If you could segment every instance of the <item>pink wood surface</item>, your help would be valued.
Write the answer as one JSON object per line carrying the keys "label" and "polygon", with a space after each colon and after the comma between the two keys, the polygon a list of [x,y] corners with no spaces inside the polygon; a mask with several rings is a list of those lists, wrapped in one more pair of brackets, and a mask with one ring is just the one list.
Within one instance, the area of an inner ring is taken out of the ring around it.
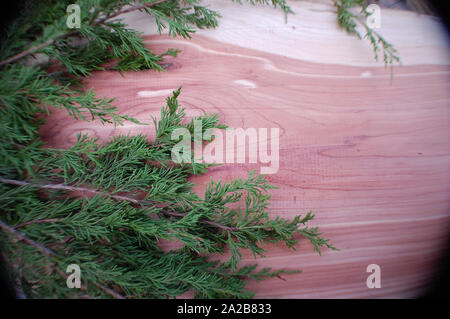
{"label": "pink wood surface", "polygon": [[[93,87],[100,96],[117,97],[115,103],[121,112],[151,124],[150,115],[158,115],[165,98],[174,89],[183,84],[180,102],[190,116],[204,112],[217,112],[221,120],[231,127],[280,128],[280,168],[276,174],[268,175],[268,180],[279,188],[272,191],[271,216],[289,217],[311,210],[317,214],[313,224],[318,225],[341,251],[324,251],[322,256],[313,253],[311,245],[302,239],[294,252],[281,245],[269,245],[267,257],[256,260],[260,265],[278,268],[301,268],[303,273],[285,276],[286,281],[276,278],[248,285],[261,298],[397,298],[418,296],[426,288],[439,262],[448,237],[450,194],[449,66],[435,63],[411,64],[395,69],[392,85],[389,72],[378,65],[371,66],[310,62],[275,53],[243,47],[198,34],[190,40],[160,36],[145,36],[148,47],[157,52],[163,52],[169,47],[181,49],[179,57],[165,59],[167,72],[146,71],[121,75],[115,72],[96,72],[86,83],[86,88]],[[117,128],[72,120],[63,112],[55,111],[41,132],[50,147],[68,147],[75,141],[77,132],[87,132],[106,141],[113,135],[145,133],[152,139],[154,125],[142,126],[129,123]],[[199,192],[210,178],[227,180],[245,176],[250,169],[259,169],[259,164],[226,164],[212,169],[206,175],[193,178]],[[366,267],[370,264],[381,265],[382,286],[379,290],[366,287]],[[245,253],[243,263],[254,262],[252,255]]]}

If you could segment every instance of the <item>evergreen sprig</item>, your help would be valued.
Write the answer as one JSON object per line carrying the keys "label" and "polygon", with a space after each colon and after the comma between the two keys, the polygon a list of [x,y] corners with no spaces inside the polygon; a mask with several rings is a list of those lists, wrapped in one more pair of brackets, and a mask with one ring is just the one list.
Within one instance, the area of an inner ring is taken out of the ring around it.
{"label": "evergreen sprig", "polygon": [[[338,24],[350,34],[354,35],[360,39],[368,39],[373,49],[375,60],[378,60],[381,53],[385,67],[390,65],[392,72],[394,63],[400,63],[400,59],[396,50],[391,43],[388,42],[382,35],[371,28],[367,25],[366,20],[372,14],[366,9],[371,2],[368,0],[334,0],[334,4],[337,9],[338,17]],[[362,27],[365,32],[364,37],[358,29],[358,27]],[[353,8],[360,8],[359,14],[354,12]]]}

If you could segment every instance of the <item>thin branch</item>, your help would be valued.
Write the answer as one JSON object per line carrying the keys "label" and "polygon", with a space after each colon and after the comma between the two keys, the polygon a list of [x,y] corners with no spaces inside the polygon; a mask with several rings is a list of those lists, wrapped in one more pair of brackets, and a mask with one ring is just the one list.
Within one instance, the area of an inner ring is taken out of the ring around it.
{"label": "thin branch", "polygon": [[[240,229],[236,227],[231,227],[223,225],[213,221],[207,220],[200,220],[203,222],[212,226],[228,231],[237,231]],[[169,211],[163,211],[163,213],[171,216],[182,217],[186,216],[186,214]]]}
{"label": "thin branch", "polygon": [[7,64],[11,63],[24,57],[35,52],[48,46],[49,45],[50,45],[56,41],[56,39],[51,39],[39,45],[34,47],[30,47],[30,48],[15,55],[7,59],[0,62],[0,67]]}
{"label": "thin branch", "polygon": [[31,47],[30,48],[15,55],[7,59],[0,62],[0,67],[5,65],[16,61],[22,58],[46,47],[63,38],[68,37],[77,33],[76,29],[73,31],[69,32],[54,38],[55,39],[50,39],[37,46]]}
{"label": "thin branch", "polygon": [[163,2],[169,1],[167,0],[159,0],[151,3],[147,3],[143,5],[139,6],[135,6],[130,8],[118,11],[115,13],[106,17],[96,21],[92,24],[93,26],[104,23],[106,21],[116,17],[122,14],[123,14],[135,11],[140,10],[154,6]]}
{"label": "thin branch", "polygon": [[[135,204],[143,206],[148,202],[125,196],[118,195],[114,195],[110,193],[83,187],[70,186],[63,184],[35,184],[23,181],[21,181],[4,178],[0,176],[0,182],[19,186],[27,186],[44,189],[51,189],[72,191],[79,192],[86,192],[107,197],[109,197],[118,201],[126,201]],[[208,220],[201,220],[205,223],[218,228],[229,231],[237,231],[240,230],[236,227],[232,227],[226,226],[216,222]],[[18,225],[17,227],[25,226],[25,225],[33,223],[46,222],[55,222],[59,220],[57,219],[53,220],[49,219],[47,220],[41,220],[31,221]],[[172,216],[180,217],[184,217],[186,215],[183,213],[179,213],[171,211],[163,211],[163,213]]]}
{"label": "thin branch", "polygon": [[106,293],[115,298],[116,299],[125,299],[125,297],[117,293],[113,290],[109,288],[103,286],[94,281],[92,281],[93,284],[102,290]]}
{"label": "thin branch", "polygon": [[[102,290],[107,294],[111,296],[116,299],[125,299],[125,297],[117,293],[111,289],[102,285],[99,284],[91,279],[89,280],[97,287]],[[60,270],[56,271],[64,278],[67,279],[68,277],[68,275],[62,271]]]}
{"label": "thin branch", "polygon": [[14,228],[8,225],[2,221],[0,219],[0,228],[8,232],[13,235],[20,241],[22,241],[34,247],[39,250],[47,256],[52,256],[56,255],[52,251],[41,244],[29,238],[24,234],[23,233],[18,231]]}
{"label": "thin branch", "polygon": [[44,189],[49,189],[62,190],[80,192],[85,192],[92,193],[98,195],[103,195],[115,199],[119,201],[126,201],[131,202],[137,204],[141,204],[141,201],[128,197],[119,195],[115,195],[108,193],[101,192],[93,189],[82,187],[70,186],[63,184],[42,184],[44,185],[30,183],[28,182],[9,179],[0,177],[0,182],[7,184],[10,184],[20,186],[27,186]]}
{"label": "thin branch", "polygon": [[61,220],[60,218],[55,218],[51,219],[43,219],[33,220],[26,222],[20,224],[15,226],[16,229],[22,227],[32,224],[43,223],[48,223],[57,222]]}

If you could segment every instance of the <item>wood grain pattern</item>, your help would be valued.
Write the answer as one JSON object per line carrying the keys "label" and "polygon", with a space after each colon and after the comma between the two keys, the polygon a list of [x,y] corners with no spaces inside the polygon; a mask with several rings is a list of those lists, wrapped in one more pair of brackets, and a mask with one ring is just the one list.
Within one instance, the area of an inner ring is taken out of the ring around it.
{"label": "wood grain pattern", "polygon": [[[269,246],[267,258],[257,260],[261,266],[301,268],[304,273],[286,276],[287,281],[273,279],[248,285],[261,298],[366,298],[377,297],[392,298],[415,297],[422,293],[438,264],[449,234],[450,182],[449,60],[446,40],[441,33],[433,32],[440,28],[437,22],[430,18],[400,11],[388,11],[383,21],[402,55],[405,66],[396,68],[392,85],[389,72],[370,60],[372,56],[360,42],[341,33],[332,22],[332,6],[294,1],[293,7],[306,21],[294,18],[285,26],[281,16],[270,8],[259,8],[254,11],[248,7],[234,9],[227,3],[218,0],[213,6],[224,15],[218,30],[202,31],[190,40],[151,35],[151,21],[143,22],[139,14],[127,18],[147,34],[145,39],[150,49],[161,53],[169,47],[183,50],[178,58],[166,58],[167,73],[149,72],[128,73],[123,77],[114,72],[96,72],[86,83],[86,87],[93,87],[98,94],[117,98],[115,102],[121,112],[151,124],[150,115],[158,115],[165,98],[171,90],[183,85],[180,101],[191,116],[203,111],[219,113],[220,119],[231,127],[280,128],[280,170],[267,178],[280,189],[272,191],[271,215],[287,217],[310,210],[318,214],[315,222],[341,251],[325,251],[321,257],[313,253],[310,245],[302,239],[295,252],[282,246]],[[119,128],[71,120],[62,112],[54,111],[41,132],[49,146],[68,147],[74,142],[78,132],[86,132],[107,141],[112,135],[143,132],[152,137],[154,127],[128,124]],[[245,176],[250,169],[259,168],[254,164],[226,164],[210,170],[207,175],[194,178],[200,193],[208,179],[228,179]],[[366,266],[373,263],[380,265],[382,272],[382,289],[366,288]],[[260,21],[268,21],[279,28],[290,28],[295,34],[285,34],[282,30],[249,38],[262,29]],[[403,37],[403,28],[395,28],[394,24],[410,26],[417,21],[420,36]],[[329,29],[316,33],[317,21],[322,21]],[[245,253],[243,262],[253,262],[253,257]],[[228,27],[232,25],[237,30],[234,38]],[[263,49],[259,41],[265,37],[268,41]],[[305,53],[303,45],[308,41],[311,45]],[[343,49],[334,39],[343,39]],[[412,47],[420,48],[418,54]]]}

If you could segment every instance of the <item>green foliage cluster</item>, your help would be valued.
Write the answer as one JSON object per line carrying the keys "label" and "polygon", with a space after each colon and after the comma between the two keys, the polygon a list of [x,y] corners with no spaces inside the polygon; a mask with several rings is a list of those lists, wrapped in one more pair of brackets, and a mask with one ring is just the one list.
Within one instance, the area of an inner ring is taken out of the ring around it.
{"label": "green foliage cluster", "polygon": [[[375,59],[378,60],[381,53],[385,66],[391,65],[391,71],[394,64],[396,63],[400,63],[400,59],[395,48],[382,35],[371,28],[367,25],[366,20],[372,14],[367,10],[367,6],[372,2],[368,0],[333,0],[338,14],[338,24],[349,33],[356,36],[360,39],[365,38],[369,40],[374,52]],[[365,32],[364,37],[358,29],[360,26]],[[359,8],[359,13],[355,12],[354,8]]]}
{"label": "green foliage cluster", "polygon": [[[30,297],[144,297],[151,298],[174,297],[191,289],[200,298],[243,298],[253,296],[244,287],[248,278],[257,280],[290,272],[284,270],[256,269],[256,265],[239,266],[242,249],[249,249],[256,256],[264,256],[264,243],[281,241],[294,248],[297,233],[308,238],[317,250],[324,246],[335,249],[328,241],[322,238],[317,228],[304,225],[314,217],[311,213],[288,220],[281,218],[269,219],[267,207],[270,196],[267,191],[273,188],[263,177],[251,172],[246,180],[236,179],[228,183],[210,181],[202,198],[192,191],[193,184],[187,179],[192,175],[204,173],[209,165],[202,163],[174,164],[171,159],[171,151],[176,142],[169,139],[173,130],[182,127],[192,129],[191,123],[184,123],[184,109],[178,105],[179,88],[166,102],[159,120],[155,120],[157,138],[151,142],[144,136],[118,136],[108,143],[102,144],[86,135],[79,135],[76,143],[69,149],[41,148],[39,141],[29,145],[1,142],[9,147],[0,164],[0,183],[1,236],[5,255],[17,276],[24,293]],[[72,262],[81,266],[83,277],[83,290],[66,288],[64,270]],[[201,119],[206,128],[223,128],[216,115],[204,115]],[[160,240],[179,241],[183,247],[167,252],[159,247]],[[212,261],[206,257],[213,253],[224,253],[226,248],[230,248],[231,256],[226,262]],[[233,208],[235,203],[242,203],[243,207]],[[18,143],[23,132],[17,131]]]}
{"label": "green foliage cluster", "polygon": [[[79,135],[76,143],[68,149],[44,148],[38,132],[51,108],[65,109],[70,116],[80,120],[95,120],[120,126],[124,121],[140,122],[125,115],[120,115],[111,98],[98,97],[93,90],[84,90],[82,80],[96,70],[136,71],[148,69],[163,71],[161,63],[165,55],[177,56],[177,50],[169,49],[164,54],[157,54],[146,48],[139,32],[128,28],[118,16],[137,9],[153,16],[160,31],[167,29],[170,35],[190,38],[197,28],[212,28],[217,26],[220,14],[202,5],[201,0],[156,0],[135,2],[130,0],[89,0],[77,1],[81,9],[81,25],[79,29],[68,29],[66,25],[66,8],[73,0],[28,1],[21,16],[10,25],[0,47],[0,222],[1,258],[7,262],[19,293],[26,297],[58,297],[171,298],[190,290],[201,298],[245,298],[254,295],[245,289],[247,279],[258,280],[296,271],[260,269],[255,265],[240,266],[241,250],[248,249],[256,256],[264,256],[264,244],[268,242],[283,242],[293,249],[300,235],[308,239],[319,254],[321,246],[335,249],[327,239],[322,238],[318,228],[306,225],[315,217],[310,212],[290,220],[280,218],[270,219],[268,215],[269,190],[273,188],[264,177],[251,172],[246,180],[237,179],[227,183],[210,181],[202,197],[196,194],[188,177],[206,172],[209,165],[202,163],[178,164],[171,161],[171,150],[176,142],[170,139],[172,131],[181,127],[193,130],[193,122],[184,122],[184,109],[178,105],[179,89],[168,97],[159,119],[154,119],[156,139],[150,142],[146,136],[119,136],[104,144],[86,135]],[[66,285],[66,266],[77,263],[82,269],[82,289],[69,289]],[[252,4],[269,4],[280,8],[286,15],[292,12],[285,0],[247,0]],[[224,128],[216,114],[200,116],[204,128]],[[167,252],[159,247],[162,240],[179,241],[182,246]],[[338,7],[342,26],[348,25],[353,17],[346,16],[346,7]],[[214,260],[210,254],[221,254],[228,251],[231,257],[225,261]],[[347,30],[354,32],[351,23]]]}

